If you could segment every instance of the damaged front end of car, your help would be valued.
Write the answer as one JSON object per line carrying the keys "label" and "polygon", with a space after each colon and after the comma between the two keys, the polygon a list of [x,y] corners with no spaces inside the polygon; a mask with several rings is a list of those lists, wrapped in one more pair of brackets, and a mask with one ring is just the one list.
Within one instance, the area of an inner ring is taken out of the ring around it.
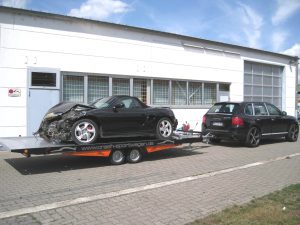
{"label": "damaged front end of car", "polygon": [[44,117],[38,130],[33,135],[38,135],[44,139],[50,142],[59,143],[64,142],[68,142],[72,141],[71,133],[71,129],[74,123],[79,119],[85,116],[87,111],[95,108],[86,105],[65,103],[65,107],[62,103],[60,103],[49,110]]}

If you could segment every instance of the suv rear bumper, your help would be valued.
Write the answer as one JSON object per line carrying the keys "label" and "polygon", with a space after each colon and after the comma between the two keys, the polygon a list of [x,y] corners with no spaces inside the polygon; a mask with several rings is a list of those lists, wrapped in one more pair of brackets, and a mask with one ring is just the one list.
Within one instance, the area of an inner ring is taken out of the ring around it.
{"label": "suv rear bumper", "polygon": [[232,128],[229,130],[220,130],[204,128],[202,126],[202,134],[205,135],[209,133],[215,138],[220,139],[226,139],[231,140],[244,141],[246,137],[247,133],[247,130],[243,127]]}

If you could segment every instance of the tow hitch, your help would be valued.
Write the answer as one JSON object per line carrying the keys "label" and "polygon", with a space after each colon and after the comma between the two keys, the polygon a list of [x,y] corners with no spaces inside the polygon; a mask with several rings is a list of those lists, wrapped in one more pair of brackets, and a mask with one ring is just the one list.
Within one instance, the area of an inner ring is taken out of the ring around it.
{"label": "tow hitch", "polygon": [[207,144],[211,141],[209,140],[213,138],[216,136],[212,135],[210,132],[205,135],[202,135],[203,141],[203,142]]}
{"label": "tow hitch", "polygon": [[23,153],[22,154],[26,157],[28,158],[32,156],[31,155],[28,149],[25,149]]}

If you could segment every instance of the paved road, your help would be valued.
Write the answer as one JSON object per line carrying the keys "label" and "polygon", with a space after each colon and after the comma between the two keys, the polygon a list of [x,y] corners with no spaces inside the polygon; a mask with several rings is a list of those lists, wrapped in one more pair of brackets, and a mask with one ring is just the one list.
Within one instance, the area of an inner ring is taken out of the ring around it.
{"label": "paved road", "polygon": [[[188,146],[149,155],[140,164],[126,164],[119,166],[111,166],[105,159],[63,156],[53,156],[25,158],[20,155],[0,151],[0,219],[0,224],[166,224],[183,224],[235,204],[241,204],[252,199],[280,189],[290,184],[300,183],[300,142],[290,143],[279,141],[265,141],[259,148],[244,148],[235,143],[225,143],[218,145],[197,144],[191,150]],[[9,217],[13,212],[15,216]]]}

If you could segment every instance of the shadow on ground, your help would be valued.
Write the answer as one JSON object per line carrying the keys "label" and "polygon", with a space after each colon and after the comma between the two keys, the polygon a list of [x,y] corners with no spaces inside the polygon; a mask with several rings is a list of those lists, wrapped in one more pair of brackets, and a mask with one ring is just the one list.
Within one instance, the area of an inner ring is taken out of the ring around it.
{"label": "shadow on ground", "polygon": [[[234,148],[238,148],[245,147],[245,144],[237,141],[234,141],[224,140],[219,143],[209,143],[209,144],[217,146],[220,146]],[[260,146],[269,145],[280,143],[283,143],[287,141],[284,139],[264,139],[260,141]],[[249,149],[251,149],[250,147]]]}
{"label": "shadow on ground", "polygon": [[[49,173],[57,172],[60,173],[64,171],[75,170],[100,167],[111,166],[108,158],[98,157],[81,157],[77,156],[55,155],[49,155],[45,156],[35,156],[28,158],[16,158],[4,159],[9,164],[22,175],[29,175]],[[188,146],[184,147],[156,152],[149,154],[145,155],[144,160],[145,161],[160,160],[170,158],[186,157],[189,156],[203,154],[200,150],[206,148],[210,146],[199,146],[191,147]]]}

